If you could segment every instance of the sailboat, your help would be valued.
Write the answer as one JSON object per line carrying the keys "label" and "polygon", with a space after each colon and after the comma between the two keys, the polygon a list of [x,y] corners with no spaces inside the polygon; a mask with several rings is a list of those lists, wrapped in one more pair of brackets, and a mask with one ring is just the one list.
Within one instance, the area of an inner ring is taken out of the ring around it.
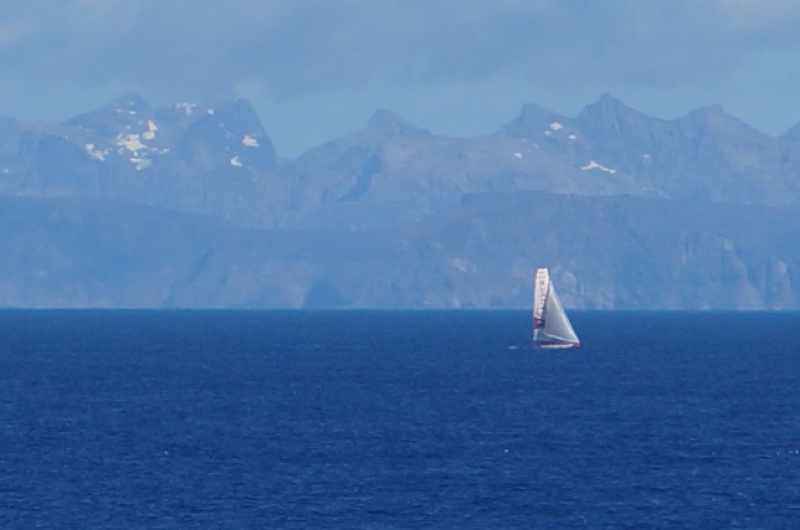
{"label": "sailboat", "polygon": [[580,347],[580,342],[558,298],[547,268],[539,268],[536,272],[534,283],[533,318],[533,345],[542,348],[565,348]]}

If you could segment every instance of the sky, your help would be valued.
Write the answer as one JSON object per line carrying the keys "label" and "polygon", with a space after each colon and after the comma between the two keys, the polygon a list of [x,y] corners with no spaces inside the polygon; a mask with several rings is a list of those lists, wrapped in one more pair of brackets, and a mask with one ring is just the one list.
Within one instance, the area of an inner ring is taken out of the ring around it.
{"label": "sky", "polygon": [[153,107],[179,102],[212,103],[223,98],[244,97],[252,103],[280,156],[291,157],[311,147],[362,129],[377,109],[390,109],[413,125],[448,136],[471,136],[495,131],[516,117],[526,103],[534,103],[572,118],[606,92],[647,115],[672,120],[700,107],[719,104],[730,114],[764,132],[778,136],[800,121],[800,2],[793,0],[673,0],[657,2],[632,0],[27,0],[0,4],[0,113],[25,122],[58,122],[99,107],[129,92],[140,93]]}

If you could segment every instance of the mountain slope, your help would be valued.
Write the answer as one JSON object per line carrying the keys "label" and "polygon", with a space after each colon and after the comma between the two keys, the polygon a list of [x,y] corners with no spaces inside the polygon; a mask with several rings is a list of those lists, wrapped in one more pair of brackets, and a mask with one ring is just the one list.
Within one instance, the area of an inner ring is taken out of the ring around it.
{"label": "mountain slope", "polygon": [[10,250],[0,262],[0,305],[15,307],[408,307],[529,307],[532,274],[536,266],[549,265],[566,306],[590,308],[797,308],[800,250],[800,219],[793,210],[717,204],[712,207],[697,202],[623,197],[572,197],[530,192],[471,196],[460,205],[421,222],[370,234],[252,230],[223,223],[207,217],[83,199],[0,199],[0,245]]}
{"label": "mountain slope", "polygon": [[468,138],[449,138],[413,126],[388,110],[377,111],[363,130],[316,147],[293,160],[281,160],[249,103],[239,100],[200,105],[181,103],[154,110],[135,94],[57,125],[24,125],[10,118],[0,119],[0,245],[0,307],[528,307],[531,275],[536,266],[550,266],[566,305],[589,308],[800,308],[800,225],[800,134],[796,127],[778,139],[761,133],[712,106],[672,121],[650,118],[606,94],[573,120],[535,105],[526,105],[518,117],[494,133]]}

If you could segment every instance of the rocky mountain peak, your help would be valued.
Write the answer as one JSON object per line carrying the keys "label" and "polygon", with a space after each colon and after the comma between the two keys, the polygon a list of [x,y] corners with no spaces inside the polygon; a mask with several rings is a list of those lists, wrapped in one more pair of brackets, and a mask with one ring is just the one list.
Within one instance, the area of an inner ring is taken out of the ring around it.
{"label": "rocky mountain peak", "polygon": [[219,167],[247,168],[263,170],[276,166],[276,155],[271,141],[264,129],[252,105],[243,98],[230,101],[223,101],[207,108],[203,112],[195,113],[191,109],[189,115],[190,121],[179,145],[181,155],[186,159],[210,168]]}
{"label": "rocky mountain peak", "polygon": [[151,110],[149,104],[145,101],[143,97],[136,93],[129,93],[113,101],[105,107],[119,112],[140,113],[149,113]]}
{"label": "rocky mountain peak", "polygon": [[426,130],[412,126],[406,121],[394,112],[386,109],[378,109],[372,116],[368,122],[367,130],[371,133],[375,133],[385,138],[396,136],[423,135],[430,134]]}
{"label": "rocky mountain peak", "polygon": [[608,93],[604,93],[597,102],[586,106],[578,117],[577,121],[587,128],[602,131],[606,134],[610,132],[614,132],[618,134],[629,124],[635,124],[653,120],[653,119],[629,107],[619,100]]}
{"label": "rocky mountain peak", "polygon": [[549,128],[554,124],[562,124],[570,120],[550,110],[536,104],[526,104],[519,115],[502,129],[503,132],[514,137],[532,137],[540,134]]}
{"label": "rocky mountain peak", "polygon": [[140,126],[152,117],[152,110],[145,100],[136,94],[128,94],[113,101],[93,111],[88,112],[66,121],[63,125],[67,127],[80,129],[89,133],[104,136],[120,134]]}
{"label": "rocky mountain peak", "polygon": [[764,135],[761,132],[731,115],[726,112],[722,105],[716,104],[699,108],[691,112],[679,120],[685,127],[701,130],[709,130],[724,134]]}

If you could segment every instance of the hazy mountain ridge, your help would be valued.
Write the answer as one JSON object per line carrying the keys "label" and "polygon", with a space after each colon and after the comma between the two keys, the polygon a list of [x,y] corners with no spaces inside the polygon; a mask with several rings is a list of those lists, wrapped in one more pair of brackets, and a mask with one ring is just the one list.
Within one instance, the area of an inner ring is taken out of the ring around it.
{"label": "hazy mountain ridge", "polygon": [[[496,133],[470,138],[448,138],[421,132],[389,135],[370,134],[370,128],[310,150],[288,165],[290,170],[305,175],[322,174],[329,193],[313,213],[321,226],[347,218],[354,227],[362,226],[352,220],[351,207],[340,203],[359,187],[362,204],[391,205],[405,198],[405,209],[417,212],[416,219],[458,202],[464,193],[527,190],[586,195],[627,195],[720,201],[777,206],[800,204],[800,185],[792,161],[797,159],[798,143],[791,134],[778,138],[763,134],[730,116],[718,107],[704,108],[672,121],[647,117],[605,94],[598,102],[588,107],[574,120],[535,106],[526,106],[518,117]],[[369,217],[359,221],[368,227],[375,220]],[[366,188],[364,175],[370,175]]]}
{"label": "hazy mountain ridge", "polygon": [[378,111],[363,130],[317,147],[292,160],[280,160],[252,107],[243,99],[201,106],[183,103],[156,110],[134,94],[55,126],[27,126],[7,117],[0,120],[0,239],[7,250],[0,262],[0,306],[29,307],[528,307],[532,269],[550,265],[566,305],[588,308],[799,308],[800,182],[796,174],[800,156],[800,125],[779,138],[763,134],[715,107],[702,108],[674,121],[647,117],[606,94],[573,119],[527,104],[518,117],[496,132],[469,138],[449,138],[415,127],[388,110]]}
{"label": "hazy mountain ridge", "polygon": [[248,102],[239,100],[208,106],[181,103],[154,111],[137,95],[128,95],[101,108],[53,126],[24,127],[18,124],[0,124],[0,139],[10,139],[0,149],[4,153],[0,191],[3,195],[50,197],[87,197],[117,200],[185,212],[212,214],[244,224],[268,226],[274,222],[271,215],[277,208],[270,181],[275,179],[276,156],[272,143]]}
{"label": "hazy mountain ridge", "polygon": [[438,308],[527,307],[530,303],[531,271],[546,259],[565,303],[574,308],[797,308],[797,263],[800,258],[800,219],[794,210],[667,200],[610,196],[604,197],[570,196],[525,192],[468,197],[462,205],[417,223],[371,233],[264,231],[233,226],[208,217],[98,200],[13,198],[0,198],[0,245],[9,250],[0,261],[2,306],[65,307],[318,307]]}

